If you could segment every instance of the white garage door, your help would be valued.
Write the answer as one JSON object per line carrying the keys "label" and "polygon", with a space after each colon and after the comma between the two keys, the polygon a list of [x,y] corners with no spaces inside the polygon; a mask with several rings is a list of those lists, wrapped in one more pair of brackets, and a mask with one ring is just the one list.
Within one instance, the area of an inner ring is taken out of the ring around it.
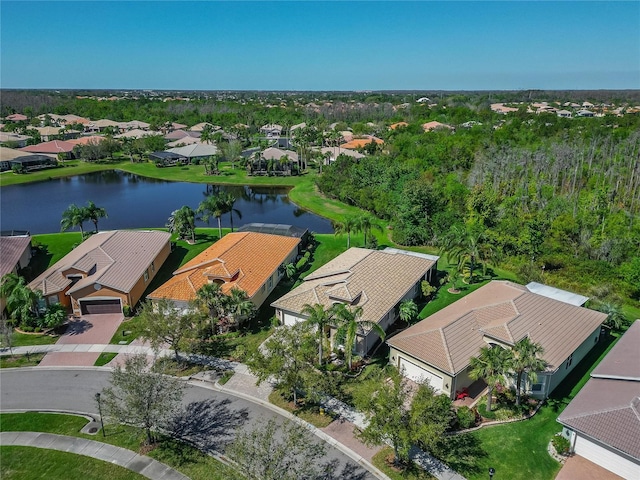
{"label": "white garage door", "polygon": [[429,383],[435,390],[438,393],[442,391],[443,382],[443,378],[428,371],[413,363],[408,361],[404,358],[400,358],[399,368],[403,375],[410,379],[420,383]]}
{"label": "white garage door", "polygon": [[290,326],[292,326],[301,321],[302,320],[298,317],[290,314],[284,313],[284,324]]}
{"label": "white garage door", "polygon": [[640,478],[640,465],[634,463],[598,445],[583,437],[577,436],[575,446],[575,453],[626,479],[636,479]]}

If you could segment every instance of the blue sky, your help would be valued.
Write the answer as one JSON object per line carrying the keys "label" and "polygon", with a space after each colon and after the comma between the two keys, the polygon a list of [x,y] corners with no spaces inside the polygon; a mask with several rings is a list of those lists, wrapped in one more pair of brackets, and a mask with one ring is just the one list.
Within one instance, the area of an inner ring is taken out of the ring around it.
{"label": "blue sky", "polygon": [[0,1],[0,86],[4,88],[206,89],[255,90],[316,90],[603,89],[640,88],[640,1],[618,2],[478,2],[283,2],[177,2],[157,1],[135,2],[58,2]]}

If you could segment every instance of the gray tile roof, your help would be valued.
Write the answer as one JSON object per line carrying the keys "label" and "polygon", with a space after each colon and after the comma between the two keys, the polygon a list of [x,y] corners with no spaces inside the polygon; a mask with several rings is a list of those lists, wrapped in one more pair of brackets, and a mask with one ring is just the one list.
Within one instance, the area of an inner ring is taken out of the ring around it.
{"label": "gray tile roof", "polygon": [[[73,292],[92,284],[97,283],[127,293],[135,284],[143,274],[145,270],[169,241],[170,233],[161,231],[130,231],[121,230],[115,231],[101,232],[90,237],[29,284],[32,289],[40,289],[44,295],[50,295],[63,290],[72,282],[61,273],[71,268],[86,272],[95,272],[77,282],[68,292]],[[156,270],[161,265],[155,265]]]}
{"label": "gray tile roof", "polygon": [[481,347],[486,346],[484,336],[490,337],[507,344],[513,344],[527,335],[535,342],[540,343],[545,350],[544,357],[548,364],[548,371],[555,371],[568,357],[606,318],[605,314],[566,303],[530,292],[526,287],[505,281],[493,281],[475,291],[388,340],[388,344],[447,373],[454,375],[467,368],[471,357],[477,355]]}
{"label": "gray tile roof", "polygon": [[640,341],[640,321],[636,321],[594,370],[589,380],[558,418],[559,423],[640,460],[640,355],[638,346]]}
{"label": "gray tile roof", "polygon": [[2,236],[0,239],[0,277],[1,277],[8,273],[11,273],[18,263],[26,248],[30,248],[31,240],[31,236]]}
{"label": "gray tile roof", "polygon": [[276,308],[300,314],[305,304],[321,304],[329,308],[335,301],[346,302],[363,307],[363,320],[379,322],[435,264],[434,260],[407,255],[401,251],[393,252],[378,251],[359,248],[351,248],[306,277],[304,283],[271,304]]}

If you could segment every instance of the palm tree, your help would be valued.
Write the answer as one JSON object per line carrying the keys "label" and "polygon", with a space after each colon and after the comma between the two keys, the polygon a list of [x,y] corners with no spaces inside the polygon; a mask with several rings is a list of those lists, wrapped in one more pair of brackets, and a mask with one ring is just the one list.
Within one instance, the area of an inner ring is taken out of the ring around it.
{"label": "palm tree", "polygon": [[364,329],[368,329],[372,330],[379,335],[383,341],[386,333],[378,323],[361,319],[363,312],[362,307],[357,306],[353,308],[341,303],[333,304],[332,311],[333,316],[336,320],[338,327],[335,336],[336,339],[344,338],[344,351],[349,370],[351,370],[353,349],[356,343],[356,337],[357,333],[364,333]]}
{"label": "palm tree", "polygon": [[296,265],[292,262],[287,264],[284,267],[284,272],[287,279],[291,279],[296,274],[297,270],[297,269]]}
{"label": "palm tree", "polygon": [[225,204],[222,198],[213,194],[206,196],[204,200],[198,205],[197,212],[203,221],[208,224],[210,218],[214,217],[218,219],[219,238],[222,238],[221,216],[226,213]]}
{"label": "palm tree", "polygon": [[198,303],[208,311],[210,333],[213,335],[216,333],[215,328],[220,318],[224,315],[227,298],[225,294],[222,291],[220,284],[214,282],[203,285],[196,293]]}
{"label": "palm tree", "polygon": [[200,140],[202,143],[206,143],[208,144],[212,143],[213,139],[213,130],[211,125],[210,124],[206,124],[203,128],[201,132]]}
{"label": "palm tree", "polygon": [[473,380],[477,380],[481,378],[487,383],[488,388],[486,409],[490,412],[492,408],[492,400],[493,390],[503,377],[508,367],[510,353],[505,349],[499,346],[488,346],[480,349],[480,356],[469,359],[471,368],[469,375]]}
{"label": "palm tree", "polygon": [[227,311],[230,317],[233,319],[234,323],[239,324],[242,320],[249,319],[255,314],[256,310],[254,303],[249,300],[247,293],[243,290],[234,287],[230,291],[225,302]]}
{"label": "palm tree", "polygon": [[83,222],[88,220],[87,213],[85,209],[74,204],[72,204],[62,213],[61,227],[61,231],[65,231],[77,226],[80,228],[82,240],[84,236]]}
{"label": "palm tree", "polygon": [[335,235],[347,234],[347,249],[351,248],[350,247],[350,241],[351,233],[357,231],[357,220],[351,216],[346,216],[342,222],[334,222],[333,225]]}
{"label": "palm tree", "polygon": [[401,320],[409,324],[415,319],[418,313],[418,309],[416,303],[412,300],[401,301],[399,308],[399,316]]}
{"label": "palm tree", "polygon": [[42,298],[42,293],[38,290],[34,291],[29,288],[24,278],[13,273],[9,273],[4,275],[0,281],[0,295],[5,298],[7,308],[10,318],[19,323],[27,323],[32,318],[39,316],[38,305],[38,300]]}
{"label": "palm tree", "polygon": [[235,231],[234,230],[233,221],[233,214],[235,213],[239,219],[243,219],[240,210],[234,208],[234,205],[237,200],[235,196],[229,192],[223,192],[219,194],[219,195],[224,208],[224,213],[229,213],[230,219],[231,232]]}
{"label": "palm tree", "polygon": [[364,237],[364,246],[367,247],[367,236],[371,234],[373,229],[377,230],[381,233],[383,231],[379,224],[377,224],[372,216],[367,214],[364,214],[356,219],[357,223],[357,229],[363,233]]}
{"label": "palm tree", "polygon": [[482,262],[483,274],[486,274],[486,267],[487,263],[493,255],[490,245],[488,245],[486,237],[480,226],[469,226],[463,227],[459,225],[454,225],[443,240],[440,250],[440,254],[446,254],[450,262],[453,261],[458,265],[458,270],[462,271],[466,265],[468,265],[469,277],[469,283],[473,283],[474,277],[474,271],[479,262]]}
{"label": "palm tree", "polygon": [[540,357],[545,352],[541,345],[534,342],[527,336],[516,343],[510,351],[511,354],[508,363],[508,369],[516,374],[516,405],[520,405],[521,389],[525,374],[532,384],[537,382],[537,372],[542,371],[546,368],[546,362]]}
{"label": "palm tree", "polygon": [[93,222],[95,226],[95,233],[98,233],[98,220],[101,218],[107,218],[107,213],[105,209],[101,207],[97,207],[94,202],[88,201],[87,207],[85,207],[85,211],[87,219]]}
{"label": "palm tree", "polygon": [[609,302],[603,302],[597,309],[602,312],[608,315],[604,323],[607,328],[612,329],[619,330],[627,321],[627,320],[622,310],[620,305],[615,303]]}
{"label": "palm tree", "polygon": [[309,316],[306,321],[317,329],[318,341],[318,359],[319,365],[323,365],[323,346],[325,327],[328,325],[332,318],[332,310],[326,310],[323,305],[319,304],[309,305],[311,304],[305,304],[301,310],[302,314]]}
{"label": "palm tree", "polygon": [[177,233],[179,239],[186,239],[191,236],[191,242],[195,244],[195,211],[188,206],[184,206],[179,209],[172,212],[169,218],[166,226],[170,233]]}

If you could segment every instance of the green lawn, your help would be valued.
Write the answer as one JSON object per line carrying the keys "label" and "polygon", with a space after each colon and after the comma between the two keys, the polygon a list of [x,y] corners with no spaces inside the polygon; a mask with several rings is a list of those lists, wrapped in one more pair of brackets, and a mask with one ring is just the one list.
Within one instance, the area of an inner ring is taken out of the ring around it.
{"label": "green lawn", "polygon": [[38,354],[22,355],[8,356],[4,356],[0,357],[0,368],[15,368],[22,367],[37,366],[45,355],[43,352]]}
{"label": "green lawn", "polygon": [[579,391],[589,378],[590,373],[617,341],[617,336],[602,341],[579,363],[559,388],[555,390],[545,404],[535,416],[528,420],[497,426],[483,428],[473,433],[452,437],[454,442],[447,448],[449,452],[448,464],[470,480],[485,480],[489,466],[496,469],[496,478],[507,478],[515,480],[552,480],[560,469],[560,464],[551,458],[546,451],[548,443],[553,435],[562,429],[556,420],[560,413]]}
{"label": "green lawn", "polygon": [[33,235],[32,240],[32,244],[36,249],[36,253],[33,257],[24,273],[27,280],[32,280],[58,261],[71,251],[76,246],[81,242],[81,236],[79,231],[75,232],[56,233]]}
{"label": "green lawn", "polygon": [[91,479],[132,480],[144,479],[145,477],[115,464],[81,455],[70,453],[33,447],[11,446],[1,446],[0,453],[2,460],[0,464],[0,477],[4,480],[28,480],[45,479],[84,480]]}
{"label": "green lawn", "polygon": [[284,398],[282,392],[278,390],[274,390],[269,396],[269,402],[295,415],[301,419],[313,425],[318,428],[324,428],[333,422],[334,418],[330,415],[325,413],[321,414],[317,404],[306,405],[302,404],[295,408],[293,407],[293,403]]}
{"label": "green lawn", "polygon": [[37,334],[33,334],[21,333],[14,331],[12,342],[13,347],[23,346],[42,345],[47,345],[56,343],[59,337],[57,335]]}
{"label": "green lawn", "polygon": [[373,466],[374,465],[393,480],[429,480],[434,478],[425,471],[413,464],[403,469],[399,469],[391,464],[393,456],[393,449],[390,447],[384,447],[381,451],[376,454],[372,459]]}
{"label": "green lawn", "polygon": [[[0,414],[0,431],[35,431],[61,434],[94,440],[138,451],[145,433],[138,429],[117,425],[105,425],[106,436],[83,434],[79,432],[88,421],[82,417],[67,415],[29,412],[31,413],[6,413]],[[165,437],[147,455],[178,470],[193,480],[225,480],[230,478],[242,479],[241,475],[215,459],[184,443]],[[27,477],[30,478],[68,478],[63,475],[51,477]],[[76,478],[110,478],[100,475],[94,477],[88,476]],[[5,458],[1,460],[4,465]]]}
{"label": "green lawn", "polygon": [[94,366],[103,366],[105,365],[115,358],[117,355],[116,353],[112,353],[104,352],[106,353],[101,353],[97,360],[95,361]]}

